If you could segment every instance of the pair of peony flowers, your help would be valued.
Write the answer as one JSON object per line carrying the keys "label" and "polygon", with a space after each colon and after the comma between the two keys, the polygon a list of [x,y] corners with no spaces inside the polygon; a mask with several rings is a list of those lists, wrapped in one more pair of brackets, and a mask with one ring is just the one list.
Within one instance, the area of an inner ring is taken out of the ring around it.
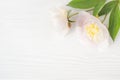
{"label": "pair of peony flowers", "polygon": [[[77,28],[78,30],[76,31],[79,31],[80,40],[81,44],[86,45],[84,46],[101,47],[108,47],[109,43],[110,45],[111,38],[108,31],[107,27],[96,17],[87,12],[83,11],[78,11],[78,13],[72,14],[70,14],[70,11],[66,8],[62,8],[64,7],[60,8],[56,10],[52,13],[53,17],[53,21],[55,22],[53,22],[55,26],[61,33],[62,34],[66,35],[70,30],[72,28],[78,27]],[[73,19],[74,21],[71,20]]]}

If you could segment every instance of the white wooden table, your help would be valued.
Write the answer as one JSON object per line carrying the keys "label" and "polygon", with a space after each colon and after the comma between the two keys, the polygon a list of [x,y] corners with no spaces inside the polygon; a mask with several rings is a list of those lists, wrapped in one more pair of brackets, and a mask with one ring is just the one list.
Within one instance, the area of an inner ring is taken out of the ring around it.
{"label": "white wooden table", "polygon": [[64,39],[59,39],[59,37],[57,37],[58,39],[54,38],[53,35],[53,31],[50,19],[50,16],[49,11],[54,7],[60,5],[65,4],[70,0],[0,0],[0,80],[120,80],[120,41],[119,37],[118,39],[113,46],[112,46],[108,49],[102,52],[98,52],[95,50],[90,50],[80,46],[79,40],[74,37],[68,37]]}

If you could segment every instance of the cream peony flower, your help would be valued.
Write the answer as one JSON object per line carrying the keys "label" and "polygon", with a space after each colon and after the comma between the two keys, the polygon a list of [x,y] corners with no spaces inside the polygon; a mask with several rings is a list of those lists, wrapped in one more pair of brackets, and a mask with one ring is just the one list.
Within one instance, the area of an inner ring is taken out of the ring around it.
{"label": "cream peony flower", "polygon": [[63,8],[59,8],[53,11],[52,12],[52,23],[53,21],[55,31],[60,34],[63,35],[67,34],[70,28],[69,29],[68,18],[68,13],[67,9],[62,7]]}
{"label": "cream peony flower", "polygon": [[77,30],[81,33],[79,33],[80,35],[80,39],[81,43],[87,46],[91,45],[97,47],[95,46],[100,46],[105,47],[109,45],[110,36],[107,28],[105,25],[103,25],[99,19],[93,16],[86,12],[82,11],[81,11],[78,16],[78,17],[76,21],[76,25],[79,29]]}

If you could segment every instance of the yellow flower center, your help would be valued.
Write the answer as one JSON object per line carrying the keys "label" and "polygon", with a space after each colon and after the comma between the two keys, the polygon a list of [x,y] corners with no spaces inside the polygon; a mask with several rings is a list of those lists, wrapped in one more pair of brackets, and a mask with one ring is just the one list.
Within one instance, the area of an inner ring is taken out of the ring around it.
{"label": "yellow flower center", "polygon": [[94,40],[95,37],[99,31],[99,27],[95,24],[91,24],[85,27],[85,31],[86,31],[88,37],[89,35],[90,39]]}

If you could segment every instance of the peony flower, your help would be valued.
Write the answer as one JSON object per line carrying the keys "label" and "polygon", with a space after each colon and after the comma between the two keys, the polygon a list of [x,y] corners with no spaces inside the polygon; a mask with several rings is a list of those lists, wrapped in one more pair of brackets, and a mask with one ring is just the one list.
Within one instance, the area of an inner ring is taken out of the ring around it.
{"label": "peony flower", "polygon": [[53,11],[52,12],[52,21],[54,25],[54,29],[55,29],[57,33],[65,35],[66,34],[67,34],[70,28],[69,29],[68,18],[68,13],[67,9],[62,7],[63,8],[59,8]]}
{"label": "peony flower", "polygon": [[85,45],[87,46],[91,45],[89,46],[94,46],[95,47],[100,46],[105,47],[109,45],[109,41],[110,37],[107,27],[101,23],[101,21],[97,18],[93,16],[86,12],[82,11],[79,13],[77,20],[76,18],[76,25],[79,29],[77,30],[81,33],[79,33],[80,38],[80,42]]}
{"label": "peony flower", "polygon": [[[64,36],[68,33],[72,26],[72,23],[76,22],[74,20],[73,22],[73,17],[79,13],[74,12],[73,14],[71,10],[67,9],[67,7],[62,7],[57,9],[53,11],[52,12],[52,21],[54,25],[54,29],[56,29],[56,32],[60,34],[64,34],[62,35]],[[71,21],[71,19],[72,19],[72,20]]]}

